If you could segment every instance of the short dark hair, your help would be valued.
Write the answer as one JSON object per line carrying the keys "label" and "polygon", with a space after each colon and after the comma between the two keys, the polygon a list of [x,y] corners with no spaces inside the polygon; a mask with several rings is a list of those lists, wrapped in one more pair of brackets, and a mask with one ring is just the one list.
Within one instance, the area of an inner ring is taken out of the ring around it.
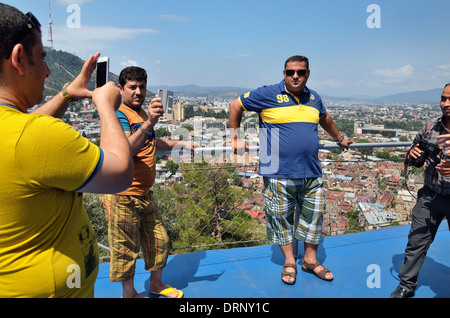
{"label": "short dark hair", "polygon": [[309,61],[307,57],[299,55],[294,55],[296,56],[291,56],[291,57],[287,59],[284,65],[284,69],[286,69],[287,64],[291,62],[305,62],[308,70],[309,70]]}
{"label": "short dark hair", "polygon": [[125,86],[128,81],[134,80],[139,81],[145,81],[146,85],[147,83],[147,72],[142,68],[134,66],[132,66],[126,68],[122,70],[119,76],[119,84],[123,87]]}
{"label": "short dark hair", "polygon": [[[22,44],[31,64],[33,64],[32,53],[32,48],[38,43],[31,29],[26,28],[29,18],[29,17],[14,7],[1,3],[0,4],[0,60],[9,59],[13,49],[16,44]],[[41,34],[41,30],[39,26],[34,27]]]}

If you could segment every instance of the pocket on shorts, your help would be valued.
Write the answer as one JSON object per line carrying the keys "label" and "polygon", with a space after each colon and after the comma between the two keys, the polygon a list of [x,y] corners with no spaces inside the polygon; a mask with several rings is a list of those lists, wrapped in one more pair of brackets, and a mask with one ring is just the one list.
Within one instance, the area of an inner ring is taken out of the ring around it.
{"label": "pocket on shorts", "polygon": [[117,195],[116,198],[116,203],[125,206],[130,206],[134,204],[133,200],[132,200],[131,196],[127,195]]}
{"label": "pocket on shorts", "polygon": [[267,214],[268,213],[272,214],[272,210],[273,210],[272,206],[273,202],[273,196],[274,196],[272,192],[269,188],[269,184],[270,184],[269,180],[267,177],[263,177],[264,187],[263,193],[264,201],[264,210]]}

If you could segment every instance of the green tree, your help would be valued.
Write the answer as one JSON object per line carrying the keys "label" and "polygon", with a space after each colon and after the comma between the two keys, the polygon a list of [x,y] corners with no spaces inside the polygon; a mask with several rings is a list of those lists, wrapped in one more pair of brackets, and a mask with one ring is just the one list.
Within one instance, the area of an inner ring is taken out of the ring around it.
{"label": "green tree", "polygon": [[171,136],[171,134],[167,129],[163,128],[159,128],[155,130],[155,136],[159,138],[167,136]]}
{"label": "green tree", "polygon": [[166,169],[170,171],[171,173],[175,173],[177,170],[179,166],[174,161],[170,160],[168,160],[165,165]]}
{"label": "green tree", "polygon": [[[241,189],[236,187],[234,176],[237,174],[237,170],[230,165],[220,168],[213,168],[206,163],[192,165],[182,164],[179,171],[183,177],[183,182],[174,184],[173,190],[155,191],[161,211],[163,215],[174,249],[192,246],[216,245],[220,248],[225,247],[221,243],[234,242],[265,239],[265,229],[258,220],[252,218],[242,210],[237,208],[247,198],[251,195],[251,191]],[[192,251],[197,248],[190,248],[187,250]],[[168,226],[167,221],[171,222]]]}

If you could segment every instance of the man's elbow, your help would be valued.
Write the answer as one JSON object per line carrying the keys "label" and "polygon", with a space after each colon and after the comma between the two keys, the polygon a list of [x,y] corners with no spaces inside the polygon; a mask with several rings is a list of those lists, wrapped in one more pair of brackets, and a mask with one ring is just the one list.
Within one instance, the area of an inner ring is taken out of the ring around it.
{"label": "man's elbow", "polygon": [[130,157],[130,160],[124,161],[115,161],[113,165],[110,161],[107,161],[108,165],[104,162],[100,170],[88,184],[80,190],[80,192],[104,194],[112,194],[119,193],[129,188],[133,182],[134,172],[134,166],[133,162]]}
{"label": "man's elbow", "polygon": [[129,188],[131,185],[133,181],[134,177],[134,165],[132,160],[129,160],[129,162],[125,164],[125,162],[122,168],[117,170],[113,177],[114,180],[111,185],[115,188],[111,193],[118,193],[123,191]]}

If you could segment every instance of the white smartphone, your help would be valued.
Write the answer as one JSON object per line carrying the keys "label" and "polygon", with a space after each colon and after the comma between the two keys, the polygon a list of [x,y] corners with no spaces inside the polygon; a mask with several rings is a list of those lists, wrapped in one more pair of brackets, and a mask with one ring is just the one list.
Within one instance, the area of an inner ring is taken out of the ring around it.
{"label": "white smartphone", "polygon": [[102,86],[106,84],[109,80],[109,57],[100,57],[97,61],[96,85],[97,88]]}
{"label": "white smartphone", "polygon": [[170,114],[172,113],[173,99],[173,92],[168,90],[160,89],[158,91],[158,98],[161,98],[161,104],[162,102],[164,112]]}

